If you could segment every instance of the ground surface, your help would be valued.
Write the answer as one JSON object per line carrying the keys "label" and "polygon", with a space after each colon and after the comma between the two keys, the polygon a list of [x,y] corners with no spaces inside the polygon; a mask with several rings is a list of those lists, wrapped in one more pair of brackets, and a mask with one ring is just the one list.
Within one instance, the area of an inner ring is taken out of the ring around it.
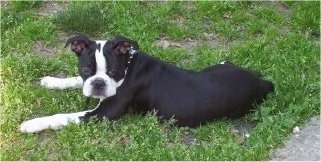
{"label": "ground surface", "polygon": [[311,118],[307,124],[303,126],[303,130],[302,130],[297,134],[292,134],[290,137],[289,141],[286,142],[284,147],[277,149],[274,154],[271,158],[270,160],[273,161],[320,161],[320,116],[316,116],[316,117]]}

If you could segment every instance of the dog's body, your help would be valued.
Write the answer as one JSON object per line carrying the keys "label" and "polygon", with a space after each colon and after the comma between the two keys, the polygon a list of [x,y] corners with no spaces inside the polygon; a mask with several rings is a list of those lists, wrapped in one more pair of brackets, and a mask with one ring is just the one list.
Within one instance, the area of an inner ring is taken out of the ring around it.
{"label": "dog's body", "polygon": [[[125,109],[130,106],[138,107],[140,112],[146,112],[152,110],[156,110],[157,116],[163,119],[168,119],[175,118],[177,126],[187,126],[194,127],[212,120],[224,117],[233,118],[242,116],[249,112],[253,107],[254,103],[258,104],[262,102],[269,92],[273,91],[274,87],[272,83],[264,80],[250,71],[227,62],[209,67],[199,72],[187,71],[149,56],[139,51],[139,47],[135,42],[123,37],[117,37],[111,41],[92,41],[83,36],[68,39],[67,44],[71,44],[71,49],[78,55],[80,66],[79,71],[84,82],[83,91],[85,96],[90,97],[99,98],[100,102],[94,110],[70,114],[61,114],[59,120],[64,121],[78,123],[82,120],[87,121],[90,117],[95,116],[99,119],[107,118],[113,120],[119,119],[123,114]],[[36,118],[22,124],[21,131],[26,132],[34,132],[49,128],[57,129],[66,124],[64,123],[54,127],[52,123],[46,124],[35,129],[34,126],[39,122],[46,119]],[[53,116],[44,118],[55,120]]]}

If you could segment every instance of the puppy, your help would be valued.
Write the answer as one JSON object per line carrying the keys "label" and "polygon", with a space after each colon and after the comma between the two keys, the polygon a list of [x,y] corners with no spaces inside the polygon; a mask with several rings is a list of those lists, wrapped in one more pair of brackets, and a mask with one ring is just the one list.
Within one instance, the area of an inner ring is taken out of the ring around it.
{"label": "puppy", "polygon": [[87,121],[93,116],[99,119],[107,118],[111,120],[118,120],[124,113],[126,108],[133,106],[143,112],[155,110],[159,118],[166,120],[173,118],[177,126],[184,126],[195,127],[218,118],[236,118],[244,115],[254,108],[254,103],[259,104],[264,101],[267,95],[274,90],[273,84],[269,81],[264,80],[258,75],[244,68],[235,65],[229,62],[224,62],[204,69],[198,72],[184,70],[141,52],[137,43],[125,37],[119,36],[109,41],[93,41],[82,35],[68,39],[66,46],[71,45],[71,49],[77,56],[79,60],[79,70],[83,83],[83,94],[88,97],[99,98],[100,102],[95,109],[76,113],[66,114],[59,114],[51,116],[33,119],[22,123],[20,130],[23,132],[35,132],[50,128],[53,129],[58,129],[70,123],[78,123],[81,121]]}

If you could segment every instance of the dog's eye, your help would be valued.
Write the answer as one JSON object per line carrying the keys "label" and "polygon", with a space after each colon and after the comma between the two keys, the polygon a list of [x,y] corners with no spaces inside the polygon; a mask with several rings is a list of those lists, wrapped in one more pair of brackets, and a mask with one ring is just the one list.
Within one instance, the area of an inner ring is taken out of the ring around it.
{"label": "dog's eye", "polygon": [[117,74],[117,70],[113,69],[112,69],[108,71],[108,74],[112,77],[116,75]]}
{"label": "dog's eye", "polygon": [[82,73],[86,75],[90,75],[91,73],[91,69],[87,67],[83,67],[85,68],[82,68]]}

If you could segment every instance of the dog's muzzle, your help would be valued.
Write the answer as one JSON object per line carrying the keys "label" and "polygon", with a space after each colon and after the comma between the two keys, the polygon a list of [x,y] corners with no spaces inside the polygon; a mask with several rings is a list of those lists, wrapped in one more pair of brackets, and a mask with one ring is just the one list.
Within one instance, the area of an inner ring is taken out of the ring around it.
{"label": "dog's muzzle", "polygon": [[124,79],[122,79],[119,81],[118,82],[111,78],[105,74],[97,74],[87,79],[84,83],[83,89],[83,93],[86,97],[90,97],[97,98],[101,100],[103,100],[108,97],[112,96],[116,94],[116,90],[122,83]]}

